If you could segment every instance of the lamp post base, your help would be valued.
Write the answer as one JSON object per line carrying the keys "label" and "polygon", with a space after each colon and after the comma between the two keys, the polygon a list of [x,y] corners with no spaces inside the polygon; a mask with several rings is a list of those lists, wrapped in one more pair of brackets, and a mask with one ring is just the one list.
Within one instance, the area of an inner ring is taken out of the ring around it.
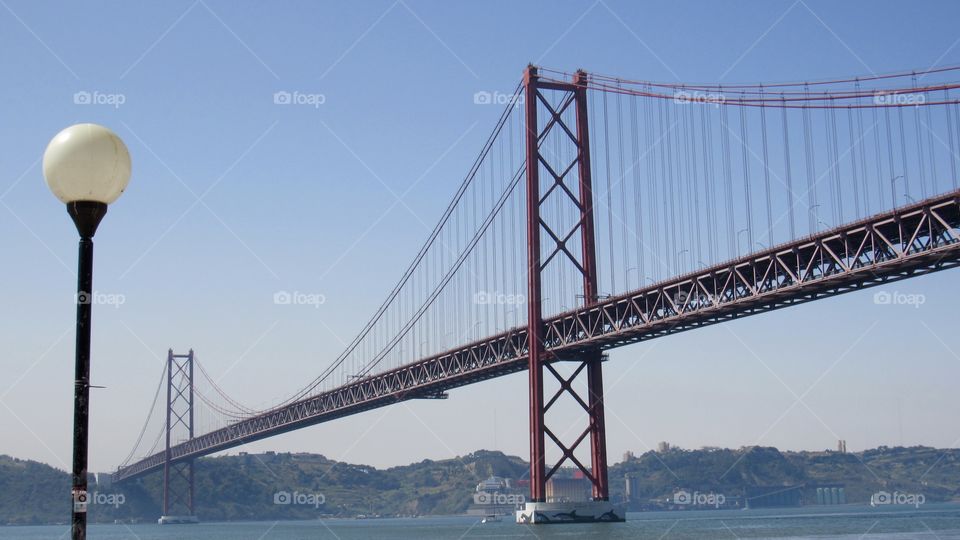
{"label": "lamp post base", "polygon": [[520,524],[548,524],[571,523],[620,522],[625,521],[625,510],[607,501],[585,501],[581,502],[526,502],[523,509],[516,511],[516,522]]}

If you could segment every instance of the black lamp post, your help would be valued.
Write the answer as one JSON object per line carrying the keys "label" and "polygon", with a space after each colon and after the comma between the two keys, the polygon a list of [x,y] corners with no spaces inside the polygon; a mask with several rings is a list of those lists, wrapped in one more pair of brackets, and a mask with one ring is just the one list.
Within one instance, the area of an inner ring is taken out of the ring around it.
{"label": "black lamp post", "polygon": [[65,204],[80,236],[78,269],[74,406],[71,536],[73,540],[86,540],[88,427],[90,375],[90,346],[92,305],[93,237],[110,204],[120,196],[128,184],[131,168],[129,153],[123,142],[110,129],[94,124],[78,124],[64,129],[51,140],[43,156],[43,171],[48,187]]}

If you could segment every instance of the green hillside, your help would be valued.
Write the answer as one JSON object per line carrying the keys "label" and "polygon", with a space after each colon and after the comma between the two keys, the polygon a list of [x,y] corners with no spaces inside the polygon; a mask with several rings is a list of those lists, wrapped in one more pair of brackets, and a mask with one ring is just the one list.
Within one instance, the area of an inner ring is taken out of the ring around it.
{"label": "green hillside", "polygon": [[[197,461],[197,514],[204,521],[282,519],[309,519],[323,516],[456,514],[466,511],[478,482],[493,475],[519,481],[527,476],[526,461],[497,452],[479,451],[466,456],[437,461],[426,460],[413,464],[383,469],[334,461],[315,454],[265,453],[202,458]],[[818,484],[844,484],[849,503],[866,503],[877,490],[922,493],[929,502],[960,499],[960,450],[939,450],[927,447],[879,448],[860,453],[814,452],[781,452],[774,448],[752,447],[740,449],[670,450],[662,453],[648,452],[610,467],[611,498],[623,502],[626,474],[638,477],[638,491],[631,506],[634,510],[655,507],[680,489],[722,493],[730,497],[740,496],[751,486],[814,486]],[[0,456],[0,524],[35,524],[64,522],[69,514],[69,474],[44,464]],[[157,474],[107,490],[91,484],[90,491],[100,494],[90,508],[90,521],[107,522],[115,520],[153,521],[161,514],[161,475]]]}
{"label": "green hillside", "polygon": [[639,500],[664,500],[680,489],[740,496],[747,486],[786,486],[834,484],[844,484],[848,503],[868,503],[872,494],[882,490],[891,492],[922,493],[928,502],[960,499],[960,449],[941,450],[927,447],[895,448],[882,447],[859,453],[817,452],[781,452],[774,448],[762,447],[748,447],[737,450],[721,449],[684,450],[674,449],[660,453],[651,451],[613,466],[610,470],[611,497],[615,500],[622,500],[624,495],[624,475],[629,474],[638,477]]}

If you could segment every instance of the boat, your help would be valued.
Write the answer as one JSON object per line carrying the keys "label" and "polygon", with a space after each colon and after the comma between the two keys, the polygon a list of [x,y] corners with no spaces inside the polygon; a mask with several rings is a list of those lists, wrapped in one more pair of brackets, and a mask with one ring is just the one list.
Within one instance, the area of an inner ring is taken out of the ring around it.
{"label": "boat", "polygon": [[166,515],[160,517],[158,520],[158,524],[162,525],[179,524],[198,524],[199,522],[197,516],[191,515]]}
{"label": "boat", "polygon": [[486,516],[481,520],[481,523],[501,522],[502,520],[500,516],[495,514],[490,514]]}

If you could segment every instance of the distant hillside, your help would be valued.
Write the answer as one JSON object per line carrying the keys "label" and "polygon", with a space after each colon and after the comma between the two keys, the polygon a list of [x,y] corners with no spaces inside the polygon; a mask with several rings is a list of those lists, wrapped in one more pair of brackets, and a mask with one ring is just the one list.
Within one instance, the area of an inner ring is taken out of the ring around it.
{"label": "distant hillside", "polygon": [[611,498],[622,501],[625,487],[624,476],[630,474],[638,477],[639,499],[666,499],[678,490],[723,493],[728,495],[742,495],[746,486],[770,486],[844,484],[849,503],[869,503],[871,495],[881,490],[923,494],[928,502],[960,499],[960,449],[941,450],[927,447],[893,448],[883,447],[859,453],[817,452],[784,452],[768,447],[749,447],[740,449],[709,449],[693,450],[673,449],[660,453],[652,451],[610,467]]}
{"label": "distant hillside", "polygon": [[68,474],[38,462],[22,460],[0,455],[0,524],[29,524],[69,521],[70,478]]}
{"label": "distant hillside", "polygon": [[[464,512],[471,503],[476,483],[493,475],[516,480],[525,478],[528,471],[525,460],[498,452],[480,451],[466,456],[384,469],[338,462],[313,454],[270,453],[203,458],[197,461],[197,512],[202,520],[307,519],[322,516],[455,514]],[[902,448],[880,448],[860,453],[814,452],[781,452],[774,448],[750,447],[736,450],[718,449],[651,451],[610,467],[611,496],[614,501],[624,501],[624,475],[631,474],[639,479],[634,508],[649,507],[649,502],[666,500],[679,489],[739,496],[750,486],[844,484],[849,503],[867,503],[871,494],[880,490],[922,493],[929,502],[960,499],[960,450],[940,450],[924,447]],[[31,524],[64,522],[69,512],[69,474],[43,464],[0,456],[0,524]],[[99,495],[90,508],[90,521],[136,520],[153,521],[160,515],[161,475],[157,474],[110,490],[91,486]]]}

